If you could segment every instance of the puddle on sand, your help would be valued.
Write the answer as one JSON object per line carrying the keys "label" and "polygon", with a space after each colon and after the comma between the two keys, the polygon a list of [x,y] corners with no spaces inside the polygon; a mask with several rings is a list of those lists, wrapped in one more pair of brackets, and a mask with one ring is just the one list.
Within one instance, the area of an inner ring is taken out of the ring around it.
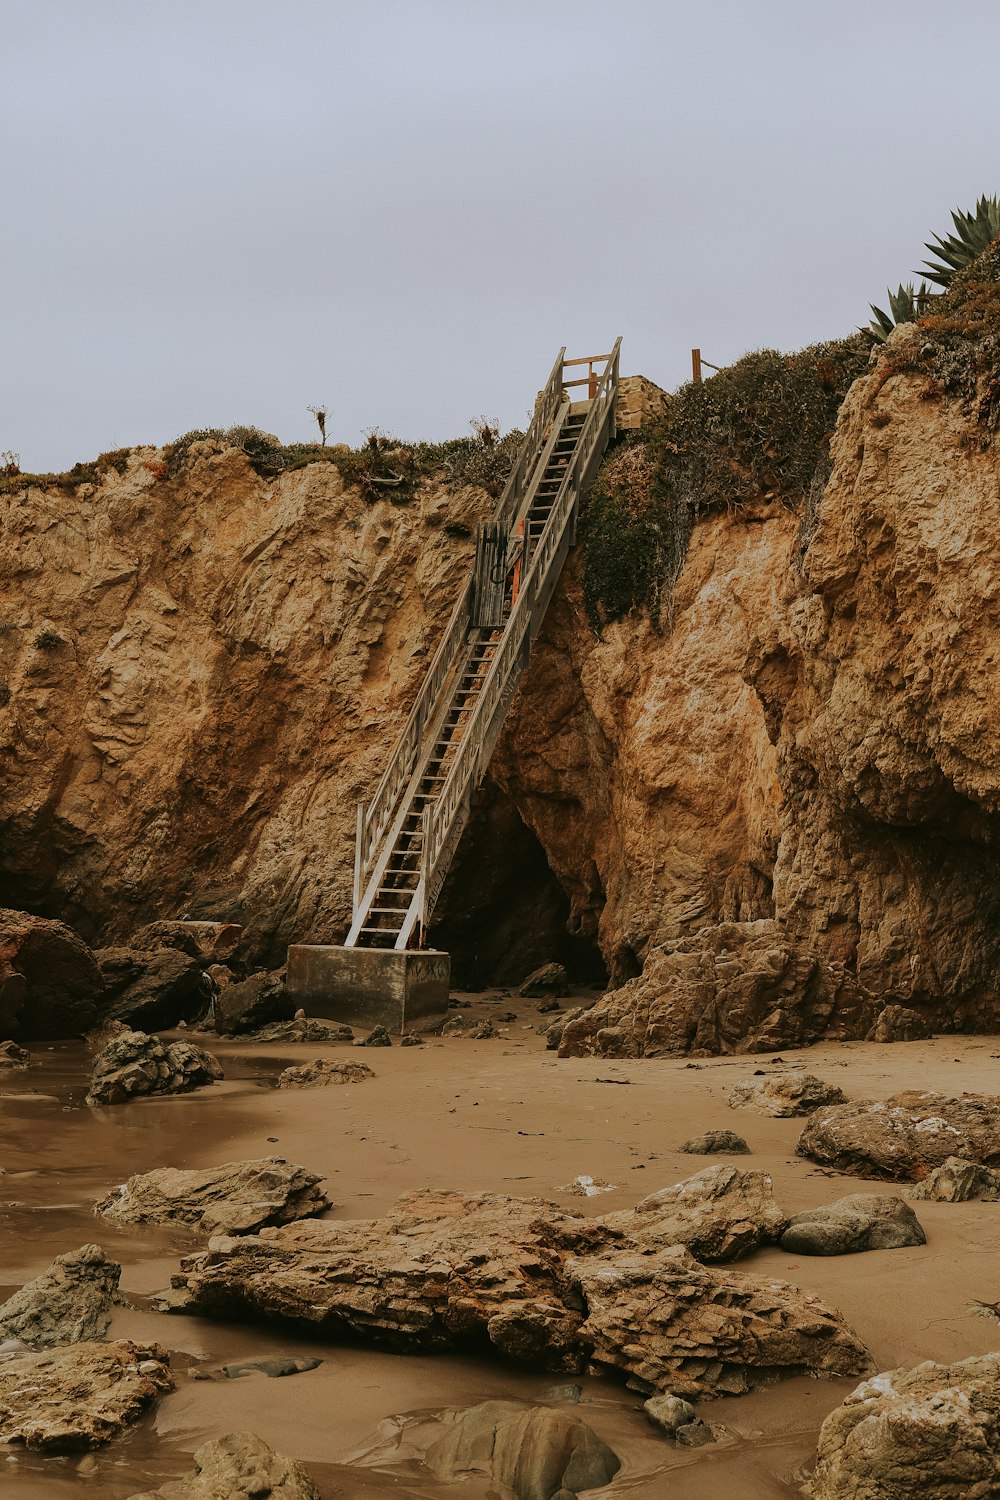
{"label": "puddle on sand", "polygon": [[[190,1231],[154,1226],[119,1228],[93,1216],[92,1204],[132,1174],[167,1165],[183,1167],[245,1155],[248,1106],[299,1053],[261,1059],[226,1048],[226,1082],[192,1094],[96,1110],[83,1104],[90,1059],[81,1043],[36,1050],[28,1072],[3,1075],[0,1091],[0,1297],[39,1273],[55,1256],[94,1240],[123,1264],[122,1288],[134,1305],[116,1311],[110,1335],[158,1342],[174,1353],[177,1389],[162,1400],[157,1411],[118,1440],[92,1453],[49,1459],[0,1446],[0,1491],[6,1500],[122,1500],[182,1475],[200,1443],[229,1431],[248,1429],[307,1464],[322,1494],[421,1500],[485,1500],[496,1482],[441,1483],[414,1461],[344,1468],[346,1457],[370,1444],[385,1418],[503,1398],[535,1400],[568,1377],[523,1372],[515,1367],[449,1356],[397,1355],[330,1343],[296,1331],[155,1314],[144,1298],[167,1283],[181,1256],[205,1241]],[[659,1436],[643,1416],[640,1398],[604,1380],[582,1379],[581,1414],[624,1460],[614,1485],[592,1496],[658,1500],[668,1488],[672,1500],[705,1500],[726,1492],[756,1500],[799,1494],[790,1477],[814,1450],[817,1423],[855,1382],[793,1381],[771,1391],[702,1408],[706,1418],[725,1423],[733,1436],[713,1449],[683,1450]],[[238,1380],[192,1378],[193,1368],[210,1371],[224,1363],[280,1355],[322,1359],[315,1369],[275,1380],[256,1373]]]}

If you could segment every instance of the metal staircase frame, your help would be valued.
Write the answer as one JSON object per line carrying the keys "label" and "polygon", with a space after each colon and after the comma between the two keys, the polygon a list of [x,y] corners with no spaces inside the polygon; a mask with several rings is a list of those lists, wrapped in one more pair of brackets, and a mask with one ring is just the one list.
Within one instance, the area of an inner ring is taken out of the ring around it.
{"label": "metal staircase frame", "polygon": [[[563,348],[536,403],[532,421],[497,506],[493,527],[497,536],[523,548],[519,586],[512,588],[505,621],[494,626],[499,638],[475,699],[438,794],[424,802],[419,833],[420,860],[416,886],[397,890],[410,898],[399,931],[386,930],[384,947],[402,949],[420,945],[470,811],[473,792],[486,772],[513,696],[571,546],[575,543],[580,497],[593,479],[607,445],[614,438],[620,342],[618,338],[610,354],[566,360]],[[475,571],[463,590],[375,794],[367,804],[358,804],[352,924],[344,946],[354,946],[368,929],[365,925],[405,825],[416,820],[411,808],[470,658],[470,644],[477,622],[477,577]],[[542,529],[532,545],[524,534],[524,521],[538,500],[540,486],[571,416],[579,429]],[[582,385],[588,390],[584,401],[573,402],[567,392]],[[586,376],[566,378],[567,367],[589,366]]]}

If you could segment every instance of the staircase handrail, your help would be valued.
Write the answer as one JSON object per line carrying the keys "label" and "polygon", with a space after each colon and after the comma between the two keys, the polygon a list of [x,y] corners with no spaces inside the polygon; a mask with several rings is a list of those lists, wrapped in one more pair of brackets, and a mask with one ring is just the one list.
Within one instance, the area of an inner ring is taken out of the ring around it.
{"label": "staircase handrail", "polygon": [[[354,888],[355,906],[370,877],[375,852],[394,818],[401,800],[419,761],[425,729],[432,715],[435,703],[448,678],[471,623],[475,577],[471,577],[454,610],[417,697],[396,742],[385,771],[370,801],[358,804],[356,835]],[[543,448],[549,426],[563,399],[562,374],[566,346],[559,351],[548,380],[536,403],[534,414],[496,507],[494,518],[509,530],[526,483]]]}
{"label": "staircase handrail", "polygon": [[423,906],[419,921],[426,928],[437,893],[437,863],[452,824],[470,791],[470,784],[484,771],[490,759],[519,676],[517,660],[536,633],[559,572],[552,566],[566,539],[583,482],[605,429],[609,436],[614,424],[620,338],[607,358],[574,453],[526,571],[521,590],[509,616],[501,645],[493,658],[461,744],[441,791],[427,812],[421,858],[420,896]]}

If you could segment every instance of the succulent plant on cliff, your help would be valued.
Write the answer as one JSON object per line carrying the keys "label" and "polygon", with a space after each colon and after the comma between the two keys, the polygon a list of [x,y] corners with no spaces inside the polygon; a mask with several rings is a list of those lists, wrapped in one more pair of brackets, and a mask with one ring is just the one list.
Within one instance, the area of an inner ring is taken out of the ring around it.
{"label": "succulent plant on cliff", "polygon": [[1000,199],[996,196],[988,198],[984,195],[979,200],[973,213],[953,212],[952,217],[956,233],[947,237],[936,236],[924,246],[939,259],[924,263],[927,277],[937,285],[948,288],[955,272],[969,265],[1000,236]]}
{"label": "succulent plant on cliff", "polygon": [[878,340],[884,342],[898,325],[916,320],[923,314],[932,295],[924,281],[918,292],[911,281],[907,285],[900,284],[895,294],[888,288],[889,314],[871,303],[871,310],[874,315],[868,329]]}

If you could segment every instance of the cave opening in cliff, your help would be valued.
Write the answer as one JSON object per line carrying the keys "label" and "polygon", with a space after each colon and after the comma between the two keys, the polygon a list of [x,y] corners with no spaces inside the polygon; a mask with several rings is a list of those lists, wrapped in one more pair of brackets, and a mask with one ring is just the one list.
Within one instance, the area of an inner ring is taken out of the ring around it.
{"label": "cave opening in cliff", "polygon": [[572,981],[582,985],[605,985],[608,973],[594,935],[570,931],[571,899],[552,871],[540,841],[524,821],[513,801],[494,783],[489,780],[477,795],[473,810],[447,878],[429,934],[430,945],[451,953],[453,985],[464,990],[517,984],[538,966],[551,961],[563,963]]}

